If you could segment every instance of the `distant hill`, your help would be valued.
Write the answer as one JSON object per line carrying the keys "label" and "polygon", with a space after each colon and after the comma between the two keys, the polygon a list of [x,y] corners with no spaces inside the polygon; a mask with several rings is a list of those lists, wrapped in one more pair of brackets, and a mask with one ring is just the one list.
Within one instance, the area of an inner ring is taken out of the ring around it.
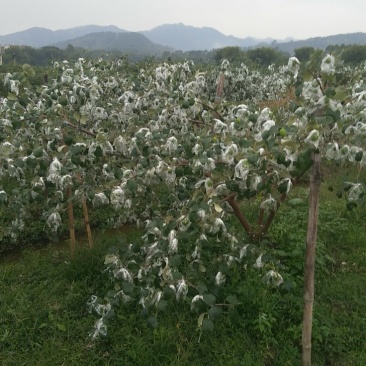
{"label": "distant hill", "polygon": [[325,37],[318,37],[305,40],[275,40],[271,38],[259,39],[251,37],[241,38],[226,35],[213,28],[188,26],[180,23],[178,24],[165,24],[147,31],[135,32],[129,32],[112,25],[108,26],[89,25],[54,31],[44,28],[35,27],[27,30],[6,35],[0,37],[0,45],[23,45],[37,48],[52,45],[66,48],[68,44],[93,50],[118,50],[129,53],[152,55],[159,55],[165,51],[208,51],[229,46],[236,46],[242,48],[267,47],[274,47],[287,53],[293,54],[295,49],[308,46],[320,49],[324,49],[330,45],[348,45],[353,44],[366,45],[366,33],[341,34]]}
{"label": "distant hill", "polygon": [[243,38],[239,38],[232,36],[226,36],[213,28],[207,27],[197,28],[199,27],[188,26],[181,23],[177,24],[167,24],[159,26],[148,31],[144,31],[140,32],[152,41],[159,44],[171,47],[177,50],[185,51],[198,50],[209,50],[226,47],[227,46],[237,46],[243,48],[252,47],[262,42],[270,43],[274,40],[270,38],[264,39],[258,39],[250,37]]}
{"label": "distant hill", "polygon": [[0,45],[24,45],[37,48],[54,44],[60,42],[79,37],[92,33],[101,32],[112,32],[117,33],[126,32],[126,31],[117,27],[112,25],[108,26],[88,25],[78,27],[53,31],[46,28],[35,27],[22,31],[2,36],[0,36]]}
{"label": "distant hill", "polygon": [[288,53],[293,54],[296,48],[307,47],[313,47],[317,49],[325,50],[328,46],[333,45],[351,45],[355,44],[362,45],[366,45],[366,33],[358,33],[344,34],[340,34],[331,36],[310,38],[306,40],[302,40],[292,41],[284,43],[276,43],[271,45],[281,50]]}
{"label": "distant hill", "polygon": [[116,50],[124,53],[138,55],[153,55],[160,56],[165,51],[169,52],[173,51],[171,48],[159,45],[154,43],[142,34],[134,32],[115,33],[111,32],[99,32],[97,33],[87,34],[87,35],[55,44],[55,46],[64,49],[70,44],[75,47],[88,49],[89,50]]}

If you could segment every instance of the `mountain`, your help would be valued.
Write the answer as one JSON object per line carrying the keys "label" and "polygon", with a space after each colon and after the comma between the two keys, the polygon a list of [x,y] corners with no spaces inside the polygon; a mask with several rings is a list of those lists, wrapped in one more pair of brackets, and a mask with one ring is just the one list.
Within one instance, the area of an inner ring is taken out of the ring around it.
{"label": "mountain", "polygon": [[366,44],[366,33],[341,34],[332,36],[311,38],[304,40],[296,40],[290,39],[282,40],[274,40],[273,38],[259,39],[251,37],[241,38],[225,35],[212,27],[205,27],[201,28],[180,24],[165,24],[149,30],[135,33],[124,30],[112,25],[108,26],[89,25],[66,29],[53,31],[49,29],[36,27],[16,33],[0,36],[0,45],[24,45],[37,48],[50,45],[65,47],[69,44],[79,47],[91,49],[119,50],[128,53],[158,55],[165,51],[179,50],[183,51],[210,50],[230,46],[237,46],[242,48],[265,47],[274,47],[282,51],[293,54],[295,49],[307,46],[323,49],[330,45]]}
{"label": "mountain", "polygon": [[69,45],[76,47],[92,50],[107,50],[105,51],[115,50],[130,54],[139,55],[154,55],[159,56],[166,51],[170,52],[173,51],[171,48],[159,45],[154,43],[142,34],[135,32],[114,33],[112,32],[99,32],[85,35],[80,37],[55,44],[56,47],[65,48]]}
{"label": "mountain", "polygon": [[53,31],[46,28],[35,27],[22,31],[2,36],[0,36],[0,45],[24,45],[37,48],[80,37],[91,33],[102,32],[108,32],[121,33],[126,31],[117,27],[112,25],[108,26],[87,25],[78,27]]}
{"label": "mountain", "polygon": [[313,47],[317,49],[325,50],[328,46],[333,45],[355,45],[353,44],[362,45],[366,45],[366,33],[357,32],[359,33],[341,34],[323,37],[316,37],[303,40],[292,41],[284,43],[275,43],[271,45],[281,50],[288,53],[293,54],[296,48],[307,47]]}
{"label": "mountain", "polygon": [[230,46],[236,46],[244,48],[254,46],[261,42],[271,43],[274,40],[270,38],[263,40],[250,37],[243,38],[239,38],[232,36],[227,36],[212,28],[208,27],[196,28],[198,27],[188,26],[180,23],[178,24],[167,24],[159,26],[148,31],[144,31],[140,32],[152,41],[159,44],[183,51],[202,50],[210,50]]}

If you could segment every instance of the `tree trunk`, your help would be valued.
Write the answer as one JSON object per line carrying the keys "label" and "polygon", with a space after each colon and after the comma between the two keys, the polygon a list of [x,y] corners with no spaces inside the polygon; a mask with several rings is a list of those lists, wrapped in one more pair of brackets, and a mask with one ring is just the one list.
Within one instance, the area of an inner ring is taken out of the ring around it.
{"label": "tree trunk", "polygon": [[321,182],[320,163],[320,154],[314,152],[312,156],[313,164],[310,173],[309,213],[307,232],[306,255],[304,294],[304,307],[303,318],[302,341],[303,354],[302,355],[302,366],[311,366],[311,351],[312,321],[313,313],[314,291],[315,254],[316,250],[317,233],[320,187]]}

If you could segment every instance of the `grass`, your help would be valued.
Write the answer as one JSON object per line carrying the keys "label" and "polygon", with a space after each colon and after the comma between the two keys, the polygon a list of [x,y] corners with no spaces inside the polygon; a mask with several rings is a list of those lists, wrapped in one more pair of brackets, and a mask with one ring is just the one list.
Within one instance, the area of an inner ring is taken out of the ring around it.
{"label": "grass", "polygon": [[[186,312],[182,314],[177,307],[165,322],[153,332],[149,329],[136,311],[127,308],[118,317],[118,321],[111,325],[110,337],[94,344],[88,343],[87,336],[96,318],[87,313],[85,305],[89,296],[96,293],[102,294],[108,291],[109,281],[107,275],[103,273],[103,257],[112,242],[122,240],[116,237],[114,239],[102,242],[93,250],[81,249],[72,261],[67,251],[43,253],[39,251],[25,251],[20,260],[1,265],[0,270],[1,281],[0,350],[0,365],[163,365],[222,364],[231,359],[233,364],[242,351],[241,344],[250,344],[255,357],[255,346],[245,334],[230,336],[233,330],[223,329],[226,334],[225,347],[222,349],[222,337],[203,337],[201,343],[197,343],[199,334],[195,330],[195,323]],[[136,234],[131,233],[123,237],[123,241],[136,240]],[[223,358],[222,363],[214,361],[218,358]],[[244,360],[249,357],[249,353],[241,360],[246,364]],[[214,332],[219,333],[220,328]],[[212,351],[207,353],[209,347]]]}
{"label": "grass", "polygon": [[[86,311],[86,302],[92,293],[104,297],[112,285],[104,270],[103,257],[111,245],[123,245],[140,239],[142,233],[131,231],[122,235],[107,235],[100,238],[92,250],[81,248],[72,260],[67,249],[30,250],[22,252],[21,258],[0,264],[0,365],[137,365],[141,366],[168,365],[208,365],[266,365],[271,366],[300,365],[301,359],[302,284],[305,236],[307,215],[307,188],[300,188],[294,193],[304,201],[294,206],[285,204],[278,213],[270,233],[275,255],[281,259],[287,279],[292,281],[293,288],[273,290],[262,285],[254,269],[250,269],[247,276],[240,278],[237,295],[241,303],[237,308],[239,319],[236,327],[225,317],[216,324],[213,332],[198,334],[196,317],[178,303],[159,318],[160,324],[156,330],[150,330],[135,307],[122,306],[109,326],[109,336],[91,344],[86,337],[96,318]],[[313,329],[313,365],[357,366],[366,364],[366,281],[366,243],[365,208],[346,212],[344,200],[338,199],[328,190],[329,182],[327,178],[322,186]],[[332,184],[337,184],[334,178],[329,178]]]}

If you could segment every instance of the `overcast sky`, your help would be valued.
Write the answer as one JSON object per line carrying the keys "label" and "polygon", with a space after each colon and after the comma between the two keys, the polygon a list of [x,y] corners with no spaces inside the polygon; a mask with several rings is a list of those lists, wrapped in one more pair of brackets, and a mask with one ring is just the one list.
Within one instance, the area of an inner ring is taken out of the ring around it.
{"label": "overcast sky", "polygon": [[250,36],[260,38],[272,37],[279,40],[288,37],[293,37],[297,39],[304,39],[317,36],[325,36],[343,33],[366,32],[366,0],[360,0],[12,0],[8,1],[2,0],[3,4],[0,8],[0,36],[37,26],[55,30],[90,24],[105,25],[114,25],[129,31],[137,31],[148,30],[162,24],[181,23],[198,27],[212,27],[227,35],[232,35],[242,38]]}

